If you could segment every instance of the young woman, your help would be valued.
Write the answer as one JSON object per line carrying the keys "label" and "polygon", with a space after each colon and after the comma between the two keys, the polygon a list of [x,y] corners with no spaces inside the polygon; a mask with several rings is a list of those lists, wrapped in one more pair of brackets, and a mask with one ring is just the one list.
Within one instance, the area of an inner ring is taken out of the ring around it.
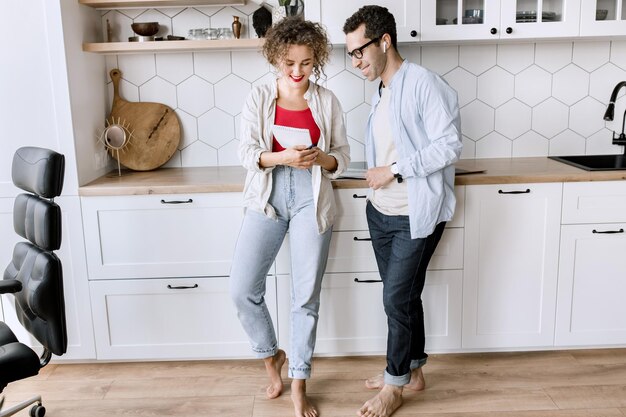
{"label": "young woman", "polygon": [[[291,256],[291,314],[289,368],[288,376],[292,378],[291,395],[297,417],[316,417],[317,410],[307,398],[305,381],[311,376],[311,362],[314,349],[322,277],[325,271],[335,211],[331,179],[337,177],[349,163],[349,149],[340,104],[332,92],[310,80],[312,73],[318,81],[329,56],[329,46],[326,34],[319,25],[297,18],[285,18],[268,30],[263,48],[264,57],[279,71],[277,81],[253,88],[245,104],[242,114],[239,154],[244,167],[248,170],[244,191],[244,204],[246,211],[236,247],[231,274],[231,295],[237,309],[239,318],[249,338],[256,356],[263,359],[270,383],[266,391],[268,398],[276,398],[282,393],[283,385],[281,370],[286,358],[285,352],[279,349],[271,318],[264,300],[267,275],[288,230]],[[313,147],[302,144],[292,146],[278,141],[273,133],[275,125],[308,130]]]}

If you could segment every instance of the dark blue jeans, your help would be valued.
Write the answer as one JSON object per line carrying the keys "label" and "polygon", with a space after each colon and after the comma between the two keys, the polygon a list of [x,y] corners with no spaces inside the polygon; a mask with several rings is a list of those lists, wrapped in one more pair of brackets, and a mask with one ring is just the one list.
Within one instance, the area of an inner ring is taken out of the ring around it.
{"label": "dark blue jeans", "polygon": [[411,369],[424,365],[428,356],[424,351],[425,343],[424,314],[421,296],[425,281],[427,266],[443,233],[445,222],[439,223],[431,235],[425,238],[411,239],[408,216],[390,216],[380,213],[369,201],[366,208],[367,218],[371,239],[383,285],[383,302],[388,322],[387,353],[387,365],[384,377],[386,385],[404,385],[409,382]]}

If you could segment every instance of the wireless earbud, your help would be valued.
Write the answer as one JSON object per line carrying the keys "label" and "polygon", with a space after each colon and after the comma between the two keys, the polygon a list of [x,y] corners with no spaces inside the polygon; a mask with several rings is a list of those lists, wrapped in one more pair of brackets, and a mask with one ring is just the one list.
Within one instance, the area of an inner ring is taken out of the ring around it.
{"label": "wireless earbud", "polygon": [[386,53],[387,43],[385,42],[383,42],[383,46],[382,50],[383,48],[383,53]]}

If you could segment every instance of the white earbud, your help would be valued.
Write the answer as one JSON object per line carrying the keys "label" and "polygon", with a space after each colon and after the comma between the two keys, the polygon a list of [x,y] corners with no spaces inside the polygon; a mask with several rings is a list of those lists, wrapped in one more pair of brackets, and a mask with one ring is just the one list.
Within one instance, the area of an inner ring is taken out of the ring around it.
{"label": "white earbud", "polygon": [[385,42],[383,42],[383,46],[382,50],[383,48],[383,53],[386,53],[387,43]]}

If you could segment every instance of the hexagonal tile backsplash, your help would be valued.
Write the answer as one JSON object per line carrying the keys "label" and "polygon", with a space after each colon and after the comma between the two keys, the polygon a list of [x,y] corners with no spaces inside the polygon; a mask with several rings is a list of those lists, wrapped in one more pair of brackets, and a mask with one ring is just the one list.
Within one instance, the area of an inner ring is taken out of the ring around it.
{"label": "hexagonal tile backsplash", "polygon": [[[560,42],[483,45],[414,46],[403,44],[400,49],[403,56],[440,74],[460,95],[464,148],[462,158],[522,157],[573,154],[617,153],[623,150],[611,144],[611,130],[621,130],[622,117],[626,108],[626,94],[622,91],[616,104],[615,122],[604,122],[602,117],[614,85],[626,78],[626,41]],[[156,101],[171,105],[178,113],[183,131],[178,153],[166,166],[200,166],[237,165],[237,154],[239,113],[246,95],[254,85],[272,80],[275,73],[258,51],[204,51],[189,54],[149,54],[106,57],[107,70],[118,66],[123,74],[121,94],[128,100]],[[375,86],[350,67],[343,45],[335,45],[323,84],[334,91],[344,108],[353,160],[363,160],[363,140],[364,128]],[[182,31],[201,22],[206,26],[225,25],[230,15],[240,15],[244,25],[243,37],[255,37],[250,18],[256,7],[211,7],[158,10],[108,11],[102,15],[103,23],[108,18],[116,27],[129,26],[129,22],[158,17],[164,32],[185,35]],[[125,29],[120,31],[123,36],[129,35]],[[113,95],[109,85],[109,101]]]}

